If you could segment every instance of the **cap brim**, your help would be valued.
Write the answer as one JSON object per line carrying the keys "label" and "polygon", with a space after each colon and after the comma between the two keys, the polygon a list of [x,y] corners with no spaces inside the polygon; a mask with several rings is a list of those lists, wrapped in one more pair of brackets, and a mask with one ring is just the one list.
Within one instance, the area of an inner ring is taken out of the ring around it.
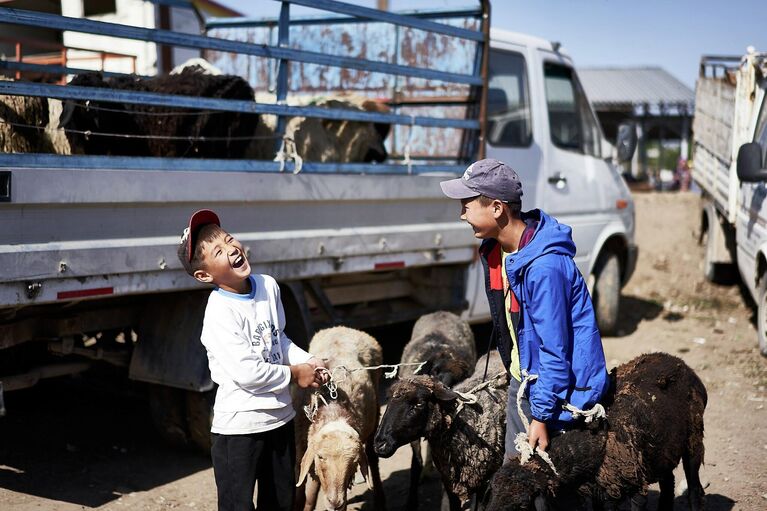
{"label": "cap brim", "polygon": [[480,193],[468,187],[462,178],[458,178],[441,182],[440,185],[443,192],[446,196],[452,199],[464,199],[476,197],[480,195]]}
{"label": "cap brim", "polygon": [[204,225],[213,224],[220,226],[220,221],[218,216],[212,211],[207,209],[199,210],[192,215],[189,222],[189,237],[190,237],[186,255],[188,261],[192,261],[192,251],[195,244],[195,239],[198,229]]}

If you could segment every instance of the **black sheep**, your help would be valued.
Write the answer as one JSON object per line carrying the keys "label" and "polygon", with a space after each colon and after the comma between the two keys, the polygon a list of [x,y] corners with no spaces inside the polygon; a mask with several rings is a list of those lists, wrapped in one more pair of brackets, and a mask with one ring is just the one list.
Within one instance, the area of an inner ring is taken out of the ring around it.
{"label": "black sheep", "polygon": [[673,470],[682,459],[688,485],[691,510],[703,510],[703,491],[698,472],[704,456],[703,435],[703,415],[707,399],[706,389],[695,373],[679,358],[663,353],[643,355],[618,367],[615,376],[614,401],[607,405],[608,423],[594,430],[584,429],[574,430],[551,438],[548,453],[558,473],[554,474],[547,464],[537,456],[522,466],[517,457],[507,461],[493,478],[487,511],[547,509],[548,504],[577,494],[592,497],[594,502],[614,510],[622,499],[632,496],[632,510],[644,509],[647,485],[660,482],[659,510],[673,510],[674,488]]}
{"label": "black sheep", "polygon": [[[454,314],[443,310],[421,316],[414,325],[410,341],[404,346],[401,363],[406,364],[425,363],[418,374],[433,376],[449,388],[462,381],[472,373],[476,359],[476,349],[474,335],[469,325]],[[430,465],[430,452],[428,452],[426,461],[421,455],[421,443],[420,438],[411,442],[412,456],[411,461],[410,486],[408,496],[408,509],[416,509],[418,505],[418,485],[424,464]],[[400,377],[405,378],[415,374],[416,365],[403,365],[400,370]]]}
{"label": "black sheep", "polygon": [[[466,508],[474,494],[483,495],[493,473],[500,468],[503,460],[508,379],[499,355],[493,350],[490,360],[488,377],[483,388],[477,389],[483,382],[485,358],[480,358],[471,377],[457,386],[454,391],[446,387],[434,376],[416,376],[399,381],[392,385],[388,404],[375,437],[375,450],[381,457],[388,458],[401,446],[423,437],[427,440],[432,451],[434,464],[441,476],[450,504],[451,511]],[[459,392],[471,392],[476,396],[476,403],[465,403]]]}
{"label": "black sheep", "polygon": [[[64,104],[60,124],[61,128],[93,132],[88,134],[66,132],[74,151],[89,154],[168,157],[226,158],[242,158],[254,135],[259,115],[234,112],[189,109],[124,103],[66,100]],[[142,79],[135,77],[122,77],[104,80],[100,73],[89,73],[76,76],[68,85],[108,88],[118,90],[149,92],[187,96],[254,101],[254,93],[249,84],[241,77],[230,75],[210,75],[202,73],[198,68],[190,67],[178,74]],[[111,134],[141,135],[146,138],[118,137]],[[205,138],[218,138],[227,137],[222,140],[201,140]],[[167,136],[180,137],[176,139],[163,139]],[[105,133],[110,135],[96,135],[92,133]]]}

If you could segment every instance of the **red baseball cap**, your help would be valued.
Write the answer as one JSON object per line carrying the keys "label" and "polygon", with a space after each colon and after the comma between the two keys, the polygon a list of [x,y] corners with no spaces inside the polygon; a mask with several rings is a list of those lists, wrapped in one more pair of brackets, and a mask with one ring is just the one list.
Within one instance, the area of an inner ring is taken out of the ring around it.
{"label": "red baseball cap", "polygon": [[194,270],[191,265],[194,249],[199,231],[204,226],[210,224],[221,225],[219,218],[214,212],[208,209],[201,209],[192,214],[189,220],[188,225],[183,231],[181,241],[178,248],[178,256],[181,261],[184,268],[190,275],[194,275]]}

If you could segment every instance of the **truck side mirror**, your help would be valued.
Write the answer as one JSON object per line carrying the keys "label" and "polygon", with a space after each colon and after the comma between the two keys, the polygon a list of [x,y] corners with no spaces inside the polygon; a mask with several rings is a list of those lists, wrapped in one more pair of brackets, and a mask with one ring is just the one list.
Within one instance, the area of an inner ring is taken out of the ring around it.
{"label": "truck side mirror", "polygon": [[616,140],[617,158],[619,162],[626,162],[631,160],[636,149],[638,140],[635,124],[631,122],[620,123],[618,127]]}
{"label": "truck side mirror", "polygon": [[737,159],[737,176],[741,182],[758,182],[767,181],[767,169],[762,167],[762,149],[759,143],[751,142],[742,145],[739,149]]}

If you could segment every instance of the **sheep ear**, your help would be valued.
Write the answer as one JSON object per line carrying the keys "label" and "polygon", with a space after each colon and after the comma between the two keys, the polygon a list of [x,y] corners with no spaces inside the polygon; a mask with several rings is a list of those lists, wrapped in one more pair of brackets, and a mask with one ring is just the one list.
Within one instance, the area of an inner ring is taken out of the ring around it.
{"label": "sheep ear", "polygon": [[296,485],[296,487],[300,487],[304,482],[314,462],[315,451],[314,447],[311,442],[310,442],[304,455],[301,461],[300,471]]}
{"label": "sheep ear", "polygon": [[372,472],[371,472],[366,454],[364,449],[360,450],[359,464],[359,468],[362,475],[369,489],[372,490],[374,489],[373,484]]}
{"label": "sheep ear", "polygon": [[450,389],[446,387],[438,381],[436,381],[433,392],[436,398],[442,401],[448,401],[458,399],[459,395]]}

